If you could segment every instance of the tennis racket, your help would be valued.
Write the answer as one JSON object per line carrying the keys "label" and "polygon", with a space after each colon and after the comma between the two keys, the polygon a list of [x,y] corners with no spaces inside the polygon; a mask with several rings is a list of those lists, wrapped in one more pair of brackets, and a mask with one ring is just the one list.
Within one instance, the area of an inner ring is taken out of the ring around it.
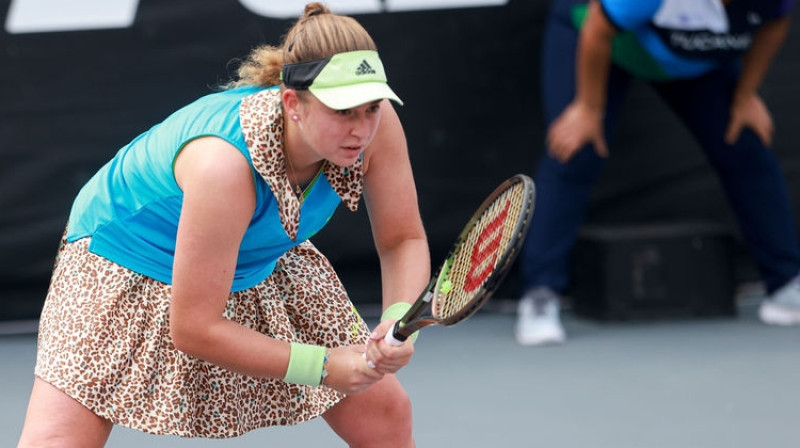
{"label": "tennis racket", "polygon": [[518,174],[499,185],[483,202],[467,223],[441,266],[431,279],[425,290],[401,319],[396,322],[392,330],[386,334],[385,341],[392,345],[401,345],[413,332],[430,325],[450,326],[463,321],[474,314],[494,293],[509,270],[519,252],[529,227],[534,206],[535,188],[533,181],[527,176]]}

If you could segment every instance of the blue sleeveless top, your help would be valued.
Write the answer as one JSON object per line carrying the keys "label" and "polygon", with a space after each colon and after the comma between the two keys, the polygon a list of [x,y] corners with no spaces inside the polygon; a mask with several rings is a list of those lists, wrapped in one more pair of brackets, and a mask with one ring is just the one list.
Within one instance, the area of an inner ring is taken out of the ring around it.
{"label": "blue sleeveless top", "polygon": [[[67,229],[67,241],[72,242],[85,237],[92,237],[89,250],[122,266],[167,284],[171,284],[177,230],[183,195],[175,180],[173,169],[176,156],[187,143],[198,137],[213,136],[223,139],[239,149],[253,167],[253,160],[244,137],[239,115],[242,99],[265,90],[257,87],[244,87],[208,95],[182,108],[126,145],[88,181],[79,193],[72,208]],[[310,187],[298,211],[296,238],[291,238],[282,224],[278,202],[268,182],[253,168],[256,191],[256,208],[251,222],[242,240],[231,291],[238,291],[255,286],[272,273],[278,258],[288,250],[311,237],[325,225],[341,201],[325,176],[319,175]],[[276,140],[282,142],[282,125]]]}

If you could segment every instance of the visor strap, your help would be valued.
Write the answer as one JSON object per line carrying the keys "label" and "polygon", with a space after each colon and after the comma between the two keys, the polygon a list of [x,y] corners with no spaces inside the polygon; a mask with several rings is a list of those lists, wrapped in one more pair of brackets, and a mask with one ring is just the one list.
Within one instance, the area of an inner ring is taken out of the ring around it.
{"label": "visor strap", "polygon": [[313,83],[315,79],[330,61],[331,57],[327,58],[284,65],[281,74],[281,79],[286,87],[301,90],[307,90]]}

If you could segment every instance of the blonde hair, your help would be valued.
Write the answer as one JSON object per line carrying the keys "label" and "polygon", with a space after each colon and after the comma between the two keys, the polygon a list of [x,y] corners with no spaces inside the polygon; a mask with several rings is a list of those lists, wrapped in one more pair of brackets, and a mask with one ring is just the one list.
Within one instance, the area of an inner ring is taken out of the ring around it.
{"label": "blonde hair", "polygon": [[364,28],[353,18],[334,14],[324,5],[318,2],[313,2],[306,5],[303,16],[299,18],[286,34],[280,47],[264,45],[255,48],[237,70],[238,78],[225,86],[229,88],[249,85],[268,87],[282,84],[280,77],[283,65],[326,58],[344,52],[363,50],[377,50],[375,43]]}

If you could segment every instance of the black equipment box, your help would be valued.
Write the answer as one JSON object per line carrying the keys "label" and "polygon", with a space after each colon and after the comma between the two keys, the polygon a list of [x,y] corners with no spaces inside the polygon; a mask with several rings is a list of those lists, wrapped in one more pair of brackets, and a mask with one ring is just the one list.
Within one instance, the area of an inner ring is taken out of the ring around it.
{"label": "black equipment box", "polygon": [[581,231],[573,255],[572,307],[576,315],[602,320],[627,320],[686,317],[736,316],[733,267],[734,239],[726,230],[718,226],[700,223],[680,223],[676,224],[592,227],[588,226]]}

